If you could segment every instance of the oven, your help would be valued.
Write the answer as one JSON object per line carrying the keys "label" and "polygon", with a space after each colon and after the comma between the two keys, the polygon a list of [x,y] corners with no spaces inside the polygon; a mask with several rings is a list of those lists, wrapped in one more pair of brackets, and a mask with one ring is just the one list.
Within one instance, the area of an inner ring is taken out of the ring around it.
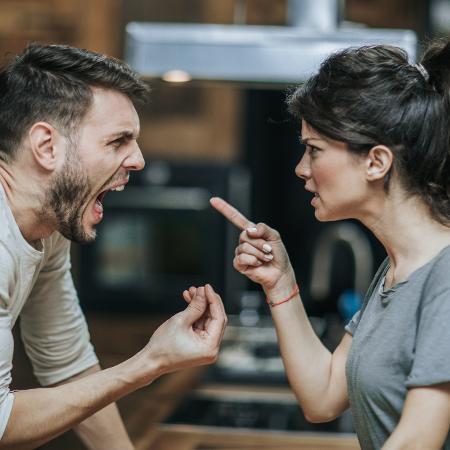
{"label": "oven", "polygon": [[85,309],[125,312],[154,312],[173,313],[183,308],[182,291],[188,287],[210,283],[221,295],[229,312],[235,312],[239,306],[239,295],[245,287],[246,280],[232,268],[232,261],[239,232],[209,205],[209,199],[213,196],[222,196],[248,215],[250,182],[248,172],[238,165],[156,161],[148,163],[143,171],[131,174],[130,182],[123,192],[108,193],[104,201],[105,216],[99,227],[95,243],[80,247],[79,289],[81,303]]}

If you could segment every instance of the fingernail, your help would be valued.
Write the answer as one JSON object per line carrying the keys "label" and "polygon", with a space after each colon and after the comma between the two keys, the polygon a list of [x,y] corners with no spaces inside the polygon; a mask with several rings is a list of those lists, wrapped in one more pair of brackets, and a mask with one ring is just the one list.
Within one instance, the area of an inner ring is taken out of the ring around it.
{"label": "fingernail", "polygon": [[249,229],[248,227],[246,231],[249,232],[257,232],[257,228],[253,227],[250,227]]}
{"label": "fingernail", "polygon": [[267,255],[264,255],[264,258],[268,260],[272,260],[273,259],[273,255],[269,254],[265,254]]}
{"label": "fingernail", "polygon": [[272,251],[272,247],[268,244],[264,244],[263,247],[263,251],[267,253],[270,253]]}

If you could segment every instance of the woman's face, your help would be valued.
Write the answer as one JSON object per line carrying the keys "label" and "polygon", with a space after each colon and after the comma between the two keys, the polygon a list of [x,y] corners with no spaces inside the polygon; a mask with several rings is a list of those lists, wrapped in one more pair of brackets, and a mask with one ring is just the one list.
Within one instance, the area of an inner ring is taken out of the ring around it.
{"label": "woman's face", "polygon": [[353,154],[349,151],[346,143],[330,139],[321,135],[302,120],[302,128],[301,133],[302,141],[306,146],[306,150],[295,170],[297,176],[305,181],[305,189],[315,194],[311,202],[315,210],[315,217],[321,221],[329,221],[353,218],[360,218],[364,210],[364,206],[368,198],[368,187],[365,175],[366,171],[366,159]]}

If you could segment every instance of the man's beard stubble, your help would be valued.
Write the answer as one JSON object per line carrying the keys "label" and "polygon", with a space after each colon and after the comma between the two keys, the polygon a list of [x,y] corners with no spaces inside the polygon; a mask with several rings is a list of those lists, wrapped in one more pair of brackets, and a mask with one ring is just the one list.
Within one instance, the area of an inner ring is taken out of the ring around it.
{"label": "man's beard stubble", "polygon": [[80,159],[75,145],[73,145],[67,151],[67,157],[61,170],[55,177],[48,190],[46,196],[44,211],[51,211],[56,219],[57,230],[66,238],[74,242],[81,243],[87,243],[95,240],[96,234],[95,230],[88,234],[84,229],[83,224],[83,214],[91,192],[91,187],[87,173]]}

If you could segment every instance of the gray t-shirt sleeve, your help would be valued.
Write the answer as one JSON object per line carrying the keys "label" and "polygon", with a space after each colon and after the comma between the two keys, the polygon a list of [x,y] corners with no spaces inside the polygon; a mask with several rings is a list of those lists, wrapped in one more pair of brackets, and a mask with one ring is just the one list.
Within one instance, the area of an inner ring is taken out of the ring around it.
{"label": "gray t-shirt sleeve", "polygon": [[40,273],[37,281],[21,313],[20,327],[25,349],[32,363],[35,374],[41,384],[45,386],[62,381],[83,371],[96,364],[98,360],[92,347],[86,322],[80,306],[70,271],[70,243],[56,232],[51,242],[50,256]]}
{"label": "gray t-shirt sleeve", "polygon": [[414,361],[410,372],[405,384],[409,388],[423,386],[427,386],[450,381],[450,288],[447,288],[436,295],[429,298],[426,297],[418,319],[416,338]]}
{"label": "gray t-shirt sleeve", "polygon": [[345,331],[352,335],[353,336],[356,330],[359,320],[361,314],[361,310],[360,310],[358,311],[357,311],[349,322],[345,327]]}
{"label": "gray t-shirt sleeve", "polygon": [[11,331],[12,325],[12,320],[8,310],[8,306],[10,299],[9,295],[11,288],[13,275],[9,269],[13,264],[11,255],[0,241],[0,439],[2,438],[11,414],[14,398],[9,388],[11,381],[11,375],[14,343]]}

